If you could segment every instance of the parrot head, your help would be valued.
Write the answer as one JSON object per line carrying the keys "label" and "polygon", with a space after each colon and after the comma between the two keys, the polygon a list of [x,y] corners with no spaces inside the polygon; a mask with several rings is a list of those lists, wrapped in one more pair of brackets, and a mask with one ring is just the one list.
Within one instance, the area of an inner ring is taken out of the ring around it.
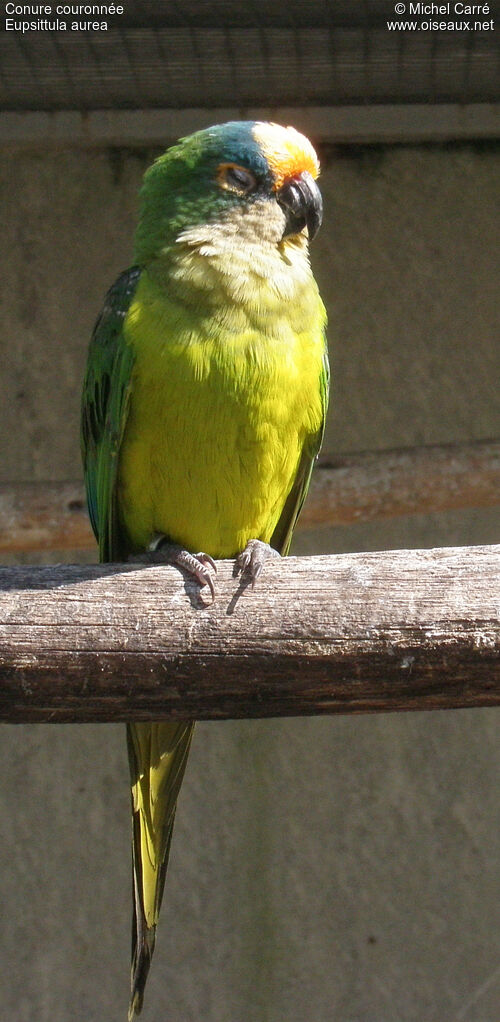
{"label": "parrot head", "polygon": [[316,181],[319,171],[318,158],[309,140],[293,128],[265,122],[234,121],[199,131],[181,140],[159,157],[146,173],[141,194],[142,205],[136,237],[135,256],[137,262],[143,263],[160,255],[195,228],[222,226],[228,235],[232,231],[250,242],[254,240],[277,245],[286,240],[300,237],[302,245],[312,239],[320,227],[322,218],[322,199]]}

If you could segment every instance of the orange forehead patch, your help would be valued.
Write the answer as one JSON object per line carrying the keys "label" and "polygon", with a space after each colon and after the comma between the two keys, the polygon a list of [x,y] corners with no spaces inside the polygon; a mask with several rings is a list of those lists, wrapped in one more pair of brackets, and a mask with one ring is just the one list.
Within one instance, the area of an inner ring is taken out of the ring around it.
{"label": "orange forehead patch", "polygon": [[319,163],[317,155],[311,143],[307,138],[292,127],[284,127],[278,124],[263,122],[257,122],[252,129],[253,137],[266,159],[275,180],[275,190],[279,189],[286,180],[305,171],[309,172],[314,179],[319,175]]}

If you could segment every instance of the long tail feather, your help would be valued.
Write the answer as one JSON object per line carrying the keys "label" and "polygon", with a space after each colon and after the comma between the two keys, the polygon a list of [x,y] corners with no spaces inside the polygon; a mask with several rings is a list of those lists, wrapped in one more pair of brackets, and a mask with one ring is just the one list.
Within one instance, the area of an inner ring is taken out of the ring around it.
{"label": "long tail feather", "polygon": [[131,780],[133,826],[132,833],[134,909],[132,936],[131,997],[129,1012],[129,1022],[141,1011],[144,991],[154,949],[156,931],[165,881],[177,800],[185,769],[194,727],[194,722],[131,723],[127,727],[127,735]]}

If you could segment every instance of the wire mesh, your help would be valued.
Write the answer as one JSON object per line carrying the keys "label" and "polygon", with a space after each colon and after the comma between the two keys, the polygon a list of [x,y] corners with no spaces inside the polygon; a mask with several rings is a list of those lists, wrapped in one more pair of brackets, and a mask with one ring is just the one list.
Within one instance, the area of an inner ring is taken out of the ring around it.
{"label": "wire mesh", "polygon": [[[0,39],[0,106],[6,110],[37,110],[121,108],[260,107],[386,103],[493,102],[498,99],[499,58],[495,32],[389,32],[386,23],[394,12],[393,0],[275,0],[272,5],[266,0],[127,0],[124,15],[109,19],[109,29],[101,32],[5,32]],[[494,19],[496,5],[489,5]]]}

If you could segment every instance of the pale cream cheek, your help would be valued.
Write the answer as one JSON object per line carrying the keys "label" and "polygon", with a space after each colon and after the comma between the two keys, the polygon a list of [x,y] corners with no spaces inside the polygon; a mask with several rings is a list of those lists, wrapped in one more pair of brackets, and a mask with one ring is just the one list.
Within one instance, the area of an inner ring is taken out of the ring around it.
{"label": "pale cream cheek", "polygon": [[308,255],[307,239],[305,233],[283,240],[285,214],[273,199],[257,200],[245,207],[233,209],[220,221],[191,228],[179,233],[169,269],[169,276],[180,285],[187,280],[202,291],[218,290],[227,301],[247,305],[259,304],[275,312],[281,303],[292,301],[303,290],[311,285],[311,272]]}
{"label": "pale cream cheek", "polygon": [[285,214],[274,198],[258,198],[253,201],[229,209],[218,221],[192,227],[182,231],[176,239],[176,243],[198,246],[206,246],[205,255],[220,251],[222,246],[226,251],[230,248],[247,244],[266,244],[277,245],[281,240],[285,226]]}

